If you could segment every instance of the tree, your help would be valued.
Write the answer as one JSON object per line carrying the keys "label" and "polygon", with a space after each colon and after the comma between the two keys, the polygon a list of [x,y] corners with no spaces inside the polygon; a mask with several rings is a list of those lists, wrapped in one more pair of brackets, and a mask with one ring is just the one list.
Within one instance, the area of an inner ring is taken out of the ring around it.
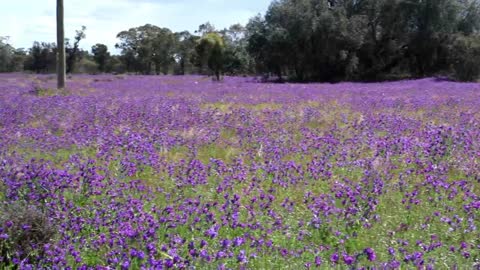
{"label": "tree", "polygon": [[67,67],[66,70],[67,73],[73,73],[75,70],[75,66],[76,62],[80,60],[82,54],[80,49],[79,46],[80,41],[86,37],[85,33],[86,27],[82,26],[81,30],[76,30],[76,34],[74,38],[73,48],[71,44],[70,46],[68,39],[66,42],[66,51],[67,55],[66,62]]}
{"label": "tree", "polygon": [[401,1],[400,7],[404,13],[404,21],[407,25],[410,38],[408,41],[408,51],[412,64],[412,72],[419,76],[431,75],[446,66],[447,48],[451,42],[450,37],[456,30],[458,23],[458,8],[457,1],[447,0],[413,0],[409,1]]}
{"label": "tree", "polygon": [[24,62],[26,61],[27,57],[27,52],[22,48],[18,48],[20,49],[15,49],[9,65],[9,71],[14,72],[20,72],[24,70]]}
{"label": "tree", "polygon": [[[33,71],[37,73],[45,73],[54,72],[56,63],[58,72],[58,54],[59,54],[57,49],[56,44],[52,43],[38,42],[34,42],[33,46],[29,50],[29,54],[25,61],[24,65],[24,69]],[[62,87],[58,89],[63,89]]]}
{"label": "tree", "polygon": [[460,81],[476,81],[480,76],[480,37],[459,35],[456,39],[454,43],[452,52],[450,56],[452,59],[454,74],[454,78]]}
{"label": "tree", "polygon": [[6,37],[0,37],[0,72],[10,72],[10,64],[12,60],[14,53],[14,48],[10,45],[8,43],[8,38]]}
{"label": "tree", "polygon": [[225,45],[224,56],[224,72],[233,75],[244,74],[248,74],[253,72],[253,60],[247,51],[246,29],[243,25],[239,24],[235,24],[226,29],[222,30],[220,33],[224,40]]}
{"label": "tree", "polygon": [[194,62],[195,54],[195,48],[199,37],[194,35],[187,31],[179,32],[174,34],[176,47],[175,50],[175,56],[174,54],[175,59],[178,64],[178,74],[183,75],[187,72],[185,71],[190,68]]}
{"label": "tree", "polygon": [[223,70],[224,52],[225,45],[223,39],[219,34],[215,33],[208,33],[203,36],[199,41],[197,45],[196,50],[200,57],[203,63],[207,63],[209,68],[215,75],[216,80],[219,81],[222,70]]}
{"label": "tree", "polygon": [[352,12],[348,17],[344,2],[339,1],[291,0],[273,1],[264,17],[258,16],[252,19],[247,26],[248,51],[257,63],[257,67],[263,68],[263,72],[274,73],[281,79],[284,74],[296,80],[338,80],[345,77],[348,70],[351,74],[355,69],[355,64],[358,60],[356,52],[360,46],[364,34],[360,30],[365,23]]}
{"label": "tree", "polygon": [[161,71],[164,75],[168,74],[169,68],[175,61],[174,57],[175,53],[175,37],[173,33],[167,28],[160,28],[157,32],[152,41],[152,60],[155,66],[155,73],[158,75]]}
{"label": "tree", "polygon": [[458,26],[458,30],[467,36],[474,34],[480,27],[480,0],[465,0],[460,2],[460,16]]}
{"label": "tree", "polygon": [[393,69],[403,65],[402,69],[408,69],[408,65],[404,64],[408,61],[408,44],[410,36],[408,23],[406,21],[405,14],[399,10],[401,1],[396,0],[392,1],[388,0],[368,0],[365,4],[360,14],[365,14],[367,21],[367,25],[366,34],[357,54],[359,58],[359,71],[361,78],[369,80],[377,80],[392,72]]}
{"label": "tree", "polygon": [[116,48],[122,49],[123,60],[128,69],[138,71],[144,74],[150,74],[153,68],[158,75],[161,69],[164,73],[168,72],[169,67],[174,61],[174,55],[175,39],[173,33],[168,29],[149,24],[120,32],[117,36],[121,42],[116,44]]}
{"label": "tree", "polygon": [[267,61],[269,52],[267,48],[269,43],[267,36],[268,32],[267,28],[266,23],[263,17],[260,14],[255,17],[251,18],[249,22],[246,27],[246,39],[247,41],[246,50],[255,63],[255,68],[257,73],[267,73],[271,70],[267,66]]}
{"label": "tree", "polygon": [[106,45],[97,43],[96,45],[92,46],[92,52],[94,61],[96,62],[98,66],[98,70],[101,72],[107,72],[107,65],[110,58],[110,53],[108,52],[108,48]]}
{"label": "tree", "polygon": [[211,22],[207,22],[205,23],[200,25],[198,29],[198,30],[195,31],[195,33],[201,35],[199,36],[203,36],[210,33],[214,33],[216,30],[215,31],[215,26],[210,23]]}
{"label": "tree", "polygon": [[[476,35],[480,27],[480,1],[476,0],[330,0],[326,1],[314,0],[278,0],[272,2],[265,15],[252,18],[246,28],[247,51],[254,60],[257,71],[266,74],[274,73],[281,79],[284,75],[296,80],[319,81],[360,80],[375,80],[400,76],[426,76],[449,71],[453,63],[450,56],[458,33],[462,32],[466,36]],[[227,59],[230,55],[227,38]],[[475,43],[467,42],[467,47]]]}
{"label": "tree", "polygon": [[65,87],[66,72],[65,65],[66,59],[65,61],[64,31],[64,9],[63,0],[57,0],[57,42],[58,48],[57,53],[58,51],[57,62],[57,85],[58,89],[64,89]]}

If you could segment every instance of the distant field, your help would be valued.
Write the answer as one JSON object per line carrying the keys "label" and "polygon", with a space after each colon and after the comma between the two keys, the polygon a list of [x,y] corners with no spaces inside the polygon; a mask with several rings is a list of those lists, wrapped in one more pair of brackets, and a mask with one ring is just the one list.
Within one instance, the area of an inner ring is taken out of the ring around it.
{"label": "distant field", "polygon": [[434,79],[368,84],[352,83],[330,84],[277,84],[257,83],[251,78],[226,78],[220,84],[201,76],[174,77],[112,76],[75,76],[69,80],[68,93],[57,93],[53,76],[0,75],[0,201],[0,269],[86,269],[90,268],[107,269],[294,269],[323,268],[438,269],[472,269],[480,266],[480,84],[456,83]]}

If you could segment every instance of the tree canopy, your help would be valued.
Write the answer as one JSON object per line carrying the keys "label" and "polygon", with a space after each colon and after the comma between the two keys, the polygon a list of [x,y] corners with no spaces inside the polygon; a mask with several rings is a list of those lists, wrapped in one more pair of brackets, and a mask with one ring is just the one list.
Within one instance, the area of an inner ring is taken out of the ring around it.
{"label": "tree canopy", "polygon": [[[462,37],[466,37],[478,39],[479,2],[464,0],[334,0],[330,1],[308,0],[279,0],[272,3],[265,15],[252,18],[247,26],[248,51],[255,60],[257,68],[262,72],[272,73],[280,76],[285,75],[297,80],[308,80],[329,81],[358,79],[367,80],[376,80],[396,76],[426,76],[448,71],[453,63],[449,58],[456,40]],[[465,49],[464,54],[471,54],[470,49]]]}
{"label": "tree canopy", "polygon": [[[126,72],[142,74],[209,74],[220,80],[220,73],[231,75],[261,75],[266,78],[286,79],[300,81],[380,80],[441,75],[469,81],[478,79],[480,75],[478,65],[480,37],[480,0],[274,0],[265,13],[252,17],[246,25],[235,24],[223,29],[218,29],[210,22],[202,23],[194,33],[188,31],[174,32],[170,29],[149,24],[128,29],[117,34],[119,55],[112,55],[105,44],[95,44],[90,52],[82,50],[79,46],[80,41],[85,38],[85,27],[77,31],[72,44],[66,39],[67,61],[67,72]],[[35,42],[29,50],[17,50],[8,44],[8,39],[2,38],[0,42],[0,72],[18,71],[23,68],[37,72],[50,72],[56,51],[56,44],[47,42]]]}

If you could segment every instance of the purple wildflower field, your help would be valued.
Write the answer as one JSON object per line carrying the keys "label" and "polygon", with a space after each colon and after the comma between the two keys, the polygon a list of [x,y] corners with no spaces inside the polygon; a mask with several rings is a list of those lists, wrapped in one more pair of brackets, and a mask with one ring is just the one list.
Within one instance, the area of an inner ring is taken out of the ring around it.
{"label": "purple wildflower field", "polygon": [[0,269],[327,269],[331,268],[350,269],[470,269],[480,267],[480,84],[450,82],[432,78],[384,83],[296,84],[257,83],[251,78],[226,78],[220,84],[202,76],[75,76],[69,80],[68,95],[56,95],[54,77],[17,74],[0,75],[0,199],[3,210],[0,214]]}

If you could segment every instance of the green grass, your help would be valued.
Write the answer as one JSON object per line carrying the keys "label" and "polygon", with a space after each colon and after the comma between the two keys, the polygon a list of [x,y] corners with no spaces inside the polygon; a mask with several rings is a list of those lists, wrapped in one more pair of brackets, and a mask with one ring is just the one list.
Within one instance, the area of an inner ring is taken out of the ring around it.
{"label": "green grass", "polygon": [[228,146],[224,146],[213,143],[212,144],[201,146],[198,151],[197,158],[205,164],[208,164],[211,158],[216,159],[222,160],[227,162],[231,162],[234,158],[238,156],[240,152],[240,150],[233,147]]}

